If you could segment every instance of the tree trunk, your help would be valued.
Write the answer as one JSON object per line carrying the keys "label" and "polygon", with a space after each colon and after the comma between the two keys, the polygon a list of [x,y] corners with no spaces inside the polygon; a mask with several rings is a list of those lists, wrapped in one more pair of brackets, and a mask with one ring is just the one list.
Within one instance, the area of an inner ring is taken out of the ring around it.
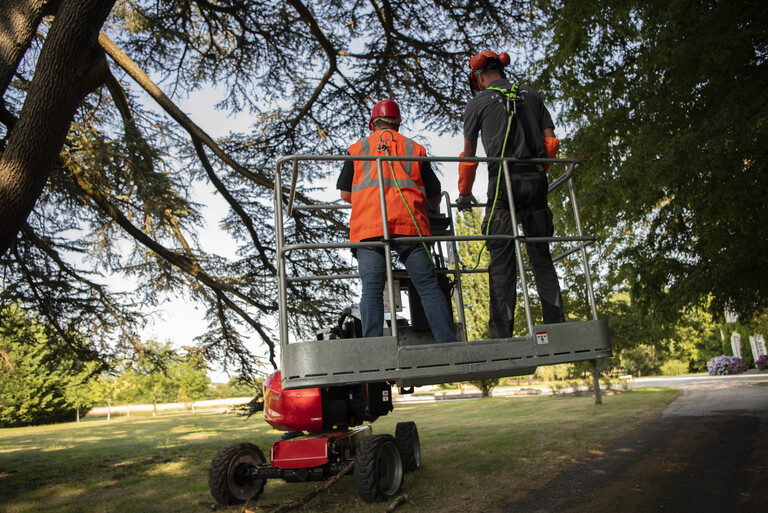
{"label": "tree trunk", "polygon": [[78,405],[76,408],[76,422],[79,423],[80,421],[80,414],[79,412],[80,408]]}
{"label": "tree trunk", "polygon": [[23,56],[28,49],[43,15],[46,0],[3,0],[0,4],[0,97],[4,96],[6,90],[10,84]]}
{"label": "tree trunk", "polygon": [[107,402],[108,406],[108,410],[107,421],[110,421],[111,415],[111,399],[108,399]]}
{"label": "tree trunk", "polygon": [[600,390],[599,374],[596,360],[590,360],[590,364],[593,378],[593,382],[595,397],[595,404],[597,405],[602,404],[601,389]]}
{"label": "tree trunk", "polygon": [[4,254],[13,243],[20,228],[32,210],[45,185],[51,169],[63,145],[76,109],[86,95],[103,81],[101,77],[107,65],[104,55],[98,44],[99,31],[116,0],[62,0],[55,19],[43,45],[32,81],[18,120],[8,140],[7,146],[0,160],[0,217],[3,221],[0,227],[0,255]]}

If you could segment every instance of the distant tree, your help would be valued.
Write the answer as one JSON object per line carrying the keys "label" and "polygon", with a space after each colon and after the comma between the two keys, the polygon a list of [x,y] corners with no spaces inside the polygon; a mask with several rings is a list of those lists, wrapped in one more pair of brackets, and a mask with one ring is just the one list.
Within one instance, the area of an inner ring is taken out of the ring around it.
{"label": "distant tree", "polygon": [[0,370],[0,427],[10,427],[70,421],[75,420],[80,410],[92,404],[85,391],[79,389],[98,368],[98,363],[81,360],[79,356],[62,350],[61,342],[42,324],[14,306],[0,310],[0,345],[7,351],[8,361]]}
{"label": "distant tree", "polygon": [[493,379],[476,380],[470,381],[471,384],[479,389],[482,397],[490,397],[493,389],[499,385],[500,379],[498,378],[491,378]]}
{"label": "distant tree", "polygon": [[[467,334],[468,340],[484,340],[490,337],[488,324],[489,318],[489,288],[487,273],[471,274],[462,275],[462,287]],[[462,263],[467,268],[487,269],[490,259],[489,253],[483,242],[468,242],[459,243],[459,256]],[[456,219],[456,235],[481,235],[482,209],[474,209],[470,211],[460,213]],[[480,390],[483,397],[489,397],[492,391],[499,383],[499,378],[478,380],[468,382]]]}
{"label": "distant tree", "polygon": [[706,307],[699,307],[685,309],[668,343],[668,354],[671,359],[679,360],[687,365],[687,372],[707,372],[706,363],[712,358],[721,354],[721,339],[717,324]]}
{"label": "distant tree", "polygon": [[175,388],[178,401],[182,402],[186,405],[191,406],[193,414],[195,413],[195,402],[203,398],[209,387],[210,379],[207,375],[205,360],[199,352],[191,351],[187,348],[187,352],[179,357],[169,365],[169,373],[172,383]]}
{"label": "distant tree", "polygon": [[672,321],[658,312],[649,312],[639,307],[628,292],[616,293],[602,303],[601,314],[608,319],[614,353],[614,365],[636,374],[658,373],[667,360],[674,359],[687,362],[690,372],[702,371],[706,369],[706,362],[714,356],[721,354],[720,334],[714,321],[706,306],[685,308],[676,320]]}
{"label": "distant tree", "polygon": [[138,397],[149,400],[153,406],[153,416],[158,415],[157,405],[163,401],[175,399],[175,388],[170,371],[175,355],[170,342],[162,343],[150,340],[145,343],[138,360],[130,363],[126,378],[135,382],[133,398]]}
{"label": "distant tree", "polygon": [[[469,340],[481,340],[489,338],[489,286],[487,273],[468,273],[461,276],[463,297],[467,336]],[[459,243],[459,257],[463,267],[468,270],[476,269],[481,271],[487,269],[490,261],[489,252],[482,241],[468,241]],[[457,235],[481,235],[482,209],[472,209],[471,211],[459,213],[455,220]]]}
{"label": "distant tree", "polygon": [[98,374],[102,366],[97,362],[88,362],[77,372],[68,377],[68,382],[64,390],[64,395],[67,402],[75,407],[75,418],[76,422],[80,422],[81,414],[85,415],[87,411],[103,399],[102,390],[98,383]]}
{"label": "distant tree", "polygon": [[621,367],[631,374],[639,377],[657,374],[659,374],[661,366],[663,362],[660,349],[655,346],[643,344],[638,344],[628,348],[624,349],[619,356]]}
{"label": "distant tree", "polygon": [[109,372],[105,372],[98,376],[93,385],[94,391],[94,395],[99,398],[99,402],[106,404],[107,408],[107,421],[111,421],[112,405],[115,400],[129,388],[130,382],[122,375],[116,375]]}
{"label": "distant tree", "polygon": [[229,397],[237,397],[254,396],[262,388],[263,380],[260,378],[254,379],[248,376],[242,375],[232,376],[228,382],[232,395]]}

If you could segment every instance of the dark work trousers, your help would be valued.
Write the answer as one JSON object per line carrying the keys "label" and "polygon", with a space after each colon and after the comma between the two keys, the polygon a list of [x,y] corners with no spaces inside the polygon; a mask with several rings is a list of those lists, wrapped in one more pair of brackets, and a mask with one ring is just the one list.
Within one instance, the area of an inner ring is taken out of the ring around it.
{"label": "dark work trousers", "polygon": [[[516,286],[516,275],[517,265],[514,240],[489,240],[487,244],[490,254],[489,277],[490,301],[490,315],[489,326],[491,339],[513,337],[515,308],[517,295]],[[551,237],[554,232],[552,213],[546,204],[547,179],[544,173],[521,173],[512,175],[512,185],[518,222],[522,224],[524,235],[528,237]],[[544,324],[564,322],[561,291],[549,248],[549,243],[527,243],[526,247],[542,306]],[[513,235],[512,223],[507,200],[505,196],[498,199],[490,223],[489,235]],[[482,227],[483,235],[486,232],[490,208],[488,208]],[[489,185],[489,192],[495,189],[495,183]]]}

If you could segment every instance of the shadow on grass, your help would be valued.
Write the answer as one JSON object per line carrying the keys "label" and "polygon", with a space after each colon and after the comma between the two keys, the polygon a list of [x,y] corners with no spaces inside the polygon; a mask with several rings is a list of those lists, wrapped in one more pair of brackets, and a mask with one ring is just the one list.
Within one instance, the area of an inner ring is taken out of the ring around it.
{"label": "shadow on grass", "polygon": [[[242,511],[242,506],[229,508],[216,506],[208,491],[207,476],[211,460],[218,449],[236,442],[253,442],[268,454],[270,444],[281,436],[258,417],[247,420],[230,415],[203,413],[197,415],[179,414],[92,422],[0,431],[0,510],[11,512],[153,512]],[[403,491],[413,497],[419,511],[457,512],[487,510],[513,500],[523,490],[538,486],[612,440],[656,419],[665,406],[677,395],[677,391],[642,392],[613,397],[597,408],[589,398],[554,398],[550,397],[492,398],[402,406],[373,425],[374,433],[394,433],[396,422],[415,421],[419,426],[423,468],[406,476]],[[365,504],[357,494],[353,479],[345,479],[313,500],[303,512],[339,513],[353,511],[361,513],[381,512],[383,506]],[[320,483],[288,483],[278,480],[268,482],[264,494],[249,509],[298,500]],[[414,508],[404,504],[404,513]]]}
{"label": "shadow on grass", "polygon": [[[0,506],[27,497],[61,504],[83,502],[80,490],[89,495],[109,494],[111,488],[154,481],[164,490],[175,490],[184,485],[178,481],[194,474],[193,484],[206,487],[207,468],[216,451],[225,445],[244,439],[267,447],[278,434],[258,418],[246,420],[230,414],[200,412],[196,415],[183,413],[167,414],[156,417],[122,417],[109,421],[103,420],[0,430]],[[133,490],[143,498],[147,490]],[[127,495],[136,499],[133,492]]]}

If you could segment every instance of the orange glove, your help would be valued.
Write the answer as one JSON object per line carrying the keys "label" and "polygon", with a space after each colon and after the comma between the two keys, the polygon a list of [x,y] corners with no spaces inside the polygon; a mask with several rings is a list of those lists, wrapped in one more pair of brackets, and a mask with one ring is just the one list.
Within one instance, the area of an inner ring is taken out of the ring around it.
{"label": "orange glove", "polygon": [[[558,138],[554,137],[543,137],[547,155],[548,158],[555,158],[559,149],[560,142]],[[544,169],[546,173],[551,165],[552,164],[548,163],[544,165]]]}
{"label": "orange glove", "polygon": [[[459,176],[458,189],[460,195],[467,196],[471,195],[472,187],[475,179],[478,162],[460,162],[458,168]],[[464,157],[464,152],[461,152],[459,157]]]}

